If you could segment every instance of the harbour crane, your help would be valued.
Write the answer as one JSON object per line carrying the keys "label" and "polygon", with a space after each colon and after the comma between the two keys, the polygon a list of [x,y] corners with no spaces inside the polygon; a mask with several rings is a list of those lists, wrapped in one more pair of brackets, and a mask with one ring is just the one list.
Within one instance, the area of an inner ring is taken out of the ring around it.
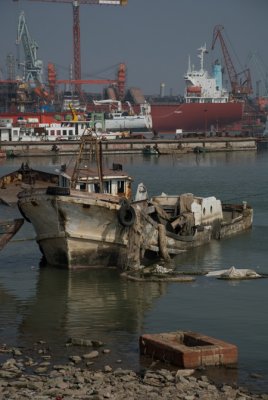
{"label": "harbour crane", "polygon": [[[49,96],[44,87],[43,80],[43,64],[42,60],[38,59],[37,56],[38,45],[36,41],[31,37],[26,23],[24,12],[21,12],[18,23],[16,44],[19,46],[22,42],[25,56],[24,71],[24,80],[29,86],[33,88],[34,93],[40,98],[44,100],[47,100]],[[20,66],[20,60],[18,60],[19,64]]]}
{"label": "harbour crane", "polygon": [[[33,2],[37,1],[41,2],[60,3],[67,3],[72,4],[73,12],[73,48],[74,70],[74,80],[81,81],[81,57],[80,34],[80,4],[103,5],[112,5],[123,6],[127,5],[128,0],[27,0]],[[78,83],[76,86],[77,91],[80,92],[80,86]],[[20,0],[12,0],[17,2]]]}
{"label": "harbour crane", "polygon": [[[256,72],[260,79],[256,82],[256,86],[262,84],[264,91],[264,96],[268,97],[268,69],[266,66],[258,53],[254,52],[249,54],[247,64],[248,65],[252,62],[254,67],[255,65]],[[256,93],[257,98],[260,93]]]}
{"label": "harbour crane", "polygon": [[230,81],[233,97],[243,98],[247,96],[252,93],[252,86],[250,70],[246,69],[238,73],[237,73],[231,58],[223,37],[222,32],[224,28],[222,25],[215,26],[213,34],[212,49],[213,50],[215,46],[216,40],[219,39],[221,46],[224,58]]}
{"label": "harbour crane", "polygon": [[18,23],[16,44],[19,46],[21,42],[22,43],[25,55],[25,81],[34,83],[34,85],[38,84],[42,84],[43,64],[42,60],[39,60],[37,57],[38,44],[35,40],[31,38],[26,22],[24,12],[21,12]]}

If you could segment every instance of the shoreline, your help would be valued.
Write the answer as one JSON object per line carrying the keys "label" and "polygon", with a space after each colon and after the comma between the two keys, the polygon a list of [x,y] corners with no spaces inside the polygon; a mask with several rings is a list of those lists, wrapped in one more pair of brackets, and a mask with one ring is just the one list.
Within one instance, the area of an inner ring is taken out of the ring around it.
{"label": "shoreline", "polygon": [[[99,357],[100,353],[110,353],[109,349],[100,349],[104,345],[100,342],[94,342],[94,348],[91,341],[82,340],[82,342],[70,342],[68,346],[83,347],[84,355],[69,355],[69,362],[61,364],[53,364],[51,354],[47,351],[45,342],[40,341],[36,349],[40,361],[30,353],[19,348],[7,348],[4,344],[0,348],[0,355],[4,354],[5,359],[0,365],[0,398],[7,400],[46,400],[50,399],[59,400],[69,400],[73,399],[86,400],[92,399],[97,400],[102,400],[106,399],[115,400],[179,399],[184,400],[255,400],[259,399],[268,400],[268,393],[256,393],[248,390],[247,388],[223,382],[217,383],[206,375],[206,370],[174,369],[170,370],[154,361],[149,367],[138,372],[131,369],[124,369],[119,366],[120,361],[109,364],[104,363],[102,368],[94,369],[94,360]],[[73,348],[75,353],[80,353]]]}

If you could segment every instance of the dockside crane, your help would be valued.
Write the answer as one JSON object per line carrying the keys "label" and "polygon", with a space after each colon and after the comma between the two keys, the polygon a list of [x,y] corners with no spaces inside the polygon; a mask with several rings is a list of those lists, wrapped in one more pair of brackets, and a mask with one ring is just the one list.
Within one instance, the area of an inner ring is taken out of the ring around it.
{"label": "dockside crane", "polygon": [[[35,84],[42,84],[43,64],[42,60],[38,59],[37,56],[38,45],[36,41],[31,38],[26,22],[24,12],[21,12],[18,23],[16,44],[19,46],[21,42],[24,50],[25,58],[25,78],[24,76],[26,82],[31,82]],[[20,59],[19,62],[19,68],[20,66]]]}
{"label": "dockside crane", "polygon": [[[67,3],[72,4],[73,12],[73,49],[74,71],[74,81],[81,81],[81,56],[80,33],[80,4],[101,5],[112,5],[123,6],[127,5],[128,0],[27,0],[34,2],[39,1],[39,2],[62,3]],[[76,84],[76,90],[80,93],[80,84]],[[20,0],[12,0],[17,2]]]}
{"label": "dockside crane", "polygon": [[[252,62],[256,69],[256,72],[261,79],[257,81],[258,85],[262,84],[264,91],[263,95],[267,97],[268,95],[268,70],[267,66],[266,66],[258,53],[254,52],[249,54],[248,59],[247,65],[251,64]],[[260,93],[256,93],[257,98]]]}
{"label": "dockside crane", "polygon": [[[16,44],[19,46],[22,44],[24,51],[25,58],[24,67],[24,75],[23,80],[27,83],[28,87],[31,87],[36,95],[44,101],[48,100],[49,96],[44,86],[43,81],[43,64],[42,60],[38,59],[37,55],[38,45],[36,41],[32,38],[29,32],[26,22],[24,12],[21,12],[18,23]],[[20,60],[18,60],[19,66],[20,68]]]}
{"label": "dockside crane", "polygon": [[212,50],[214,49],[217,39],[219,39],[221,46],[224,58],[225,63],[228,73],[233,96],[237,98],[245,98],[253,92],[252,88],[252,84],[250,71],[248,68],[238,73],[237,73],[226,45],[223,37],[222,32],[224,28],[222,25],[216,25],[213,32]]}

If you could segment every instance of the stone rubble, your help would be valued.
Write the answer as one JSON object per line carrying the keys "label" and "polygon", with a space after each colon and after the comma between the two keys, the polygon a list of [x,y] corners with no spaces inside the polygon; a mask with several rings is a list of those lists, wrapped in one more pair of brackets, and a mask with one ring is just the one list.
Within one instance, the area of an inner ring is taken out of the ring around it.
{"label": "stone rubble", "polygon": [[225,384],[217,385],[213,383],[204,375],[197,377],[193,376],[195,370],[183,370],[171,371],[164,369],[148,369],[139,374],[134,371],[106,365],[100,370],[90,369],[89,363],[82,367],[78,364],[84,361],[98,356],[99,352],[86,353],[84,357],[76,356],[70,357],[69,363],[61,365],[53,365],[48,357],[39,363],[24,355],[19,351],[13,349],[12,353],[0,366],[0,400],[70,400],[74,399],[85,400],[156,400],[160,399],[173,400],[268,400],[268,394],[251,393],[244,388],[232,386]]}

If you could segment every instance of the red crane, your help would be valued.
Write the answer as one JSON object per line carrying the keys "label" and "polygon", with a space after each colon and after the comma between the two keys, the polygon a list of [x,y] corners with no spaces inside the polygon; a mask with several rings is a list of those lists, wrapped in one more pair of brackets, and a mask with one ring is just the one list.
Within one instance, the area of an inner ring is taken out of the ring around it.
{"label": "red crane", "polygon": [[229,53],[223,37],[222,32],[224,28],[222,25],[217,25],[214,29],[213,35],[212,50],[214,49],[216,40],[219,38],[224,58],[229,77],[233,95],[236,97],[243,97],[253,93],[250,71],[249,69],[245,69],[245,70],[238,73],[236,71]]}
{"label": "red crane", "polygon": [[[74,81],[81,81],[81,57],[80,34],[80,15],[79,11],[80,7],[80,4],[105,5],[118,5],[122,6],[127,5],[128,0],[27,0],[30,1],[34,1],[56,3],[67,3],[72,4],[73,8],[73,42],[74,76]],[[15,1],[20,1],[18,0],[12,0]]]}

